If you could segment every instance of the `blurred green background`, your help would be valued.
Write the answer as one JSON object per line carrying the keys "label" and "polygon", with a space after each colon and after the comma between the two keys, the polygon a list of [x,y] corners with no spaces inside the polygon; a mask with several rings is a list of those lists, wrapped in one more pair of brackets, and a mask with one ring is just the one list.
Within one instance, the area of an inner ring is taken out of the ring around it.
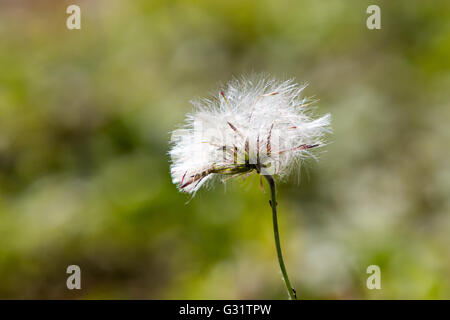
{"label": "blurred green background", "polygon": [[[310,83],[304,94],[318,99],[318,114],[332,113],[334,133],[318,162],[310,161],[301,171],[300,179],[295,177],[279,187],[280,232],[288,271],[300,298],[349,299],[450,298],[450,130],[450,1],[268,0],[140,1],[111,0],[35,1],[0,1],[0,298],[124,299],[287,299],[276,258],[268,193],[261,192],[257,176],[220,185],[211,191],[202,190],[188,204],[189,197],[178,192],[170,180],[168,150],[169,132],[184,120],[184,114],[191,110],[189,100],[215,93],[220,84],[244,73],[264,72],[282,79],[294,77],[299,83]],[[78,3],[82,13],[82,30],[66,29],[66,6]],[[66,268],[73,263],[82,269],[82,290],[66,289]],[[380,4],[382,30],[366,29],[366,7],[371,4]],[[380,265],[382,290],[368,290],[366,268],[373,264]]]}

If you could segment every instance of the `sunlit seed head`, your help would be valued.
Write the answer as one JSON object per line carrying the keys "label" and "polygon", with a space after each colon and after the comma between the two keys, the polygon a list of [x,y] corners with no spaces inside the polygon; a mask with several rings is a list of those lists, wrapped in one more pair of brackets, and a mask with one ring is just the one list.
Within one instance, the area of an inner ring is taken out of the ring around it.
{"label": "sunlit seed head", "polygon": [[279,81],[253,77],[236,79],[227,84],[216,97],[192,102],[195,110],[187,115],[184,126],[172,132],[170,153],[171,159],[171,173],[173,182],[183,192],[194,193],[214,176],[234,177],[255,171],[261,174],[286,176],[306,158],[312,156],[311,150],[324,144],[325,134],[330,132],[330,114],[313,119],[309,105],[311,101],[300,96],[305,86],[299,86],[291,80]]}

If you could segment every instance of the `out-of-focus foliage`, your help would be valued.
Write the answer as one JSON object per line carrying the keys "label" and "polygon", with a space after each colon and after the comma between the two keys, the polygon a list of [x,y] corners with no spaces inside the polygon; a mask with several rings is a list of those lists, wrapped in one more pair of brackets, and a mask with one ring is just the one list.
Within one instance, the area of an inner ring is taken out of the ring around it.
{"label": "out-of-focus foliage", "polygon": [[[295,179],[279,186],[280,227],[288,270],[301,298],[450,298],[450,169],[450,1],[323,1],[307,0],[147,1],[104,0],[50,1],[13,1],[0,2],[0,298],[206,298],[286,298],[274,248],[268,192],[262,193],[256,176],[208,191],[202,191],[191,201],[171,184],[167,154],[169,134],[191,109],[188,100],[209,94],[234,75],[262,71],[280,78],[296,77],[297,81],[310,83],[304,94],[318,98],[318,113],[332,113],[334,133],[318,162],[312,161],[302,170],[299,184]],[[66,6],[76,2],[82,9],[82,30],[66,29]],[[66,289],[66,268],[73,263],[82,268],[82,291]],[[373,264],[381,266],[382,291],[366,289],[366,267]],[[380,4],[382,30],[366,29],[367,5]]]}

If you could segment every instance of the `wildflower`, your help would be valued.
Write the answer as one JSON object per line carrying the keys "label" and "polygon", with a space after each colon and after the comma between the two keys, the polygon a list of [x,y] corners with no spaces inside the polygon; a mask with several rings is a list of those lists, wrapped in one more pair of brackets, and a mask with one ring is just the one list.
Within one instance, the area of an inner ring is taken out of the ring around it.
{"label": "wildflower", "polygon": [[230,82],[223,91],[220,91],[215,99],[206,99],[194,102],[195,111],[187,115],[185,126],[173,132],[171,140],[172,147],[169,153],[172,159],[171,172],[173,181],[181,191],[194,194],[203,185],[215,176],[230,178],[242,175],[247,175],[254,171],[265,177],[270,187],[274,237],[279,264],[290,299],[297,299],[296,292],[291,286],[283,259],[278,228],[276,190],[273,175],[286,176],[308,156],[314,156],[310,150],[323,145],[325,134],[329,132],[330,114],[314,119],[308,107],[312,101],[299,97],[305,86],[299,86],[291,80],[283,81],[261,79],[256,81],[243,78]]}

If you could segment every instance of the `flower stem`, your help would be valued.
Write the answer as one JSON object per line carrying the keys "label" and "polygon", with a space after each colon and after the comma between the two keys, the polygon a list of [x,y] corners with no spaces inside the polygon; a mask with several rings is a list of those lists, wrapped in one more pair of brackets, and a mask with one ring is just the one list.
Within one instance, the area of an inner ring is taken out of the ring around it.
{"label": "flower stem", "polygon": [[279,263],[283,278],[291,300],[297,300],[295,292],[290,283],[284,262],[281,247],[279,235],[278,224],[277,212],[276,189],[274,180],[272,176],[268,175],[264,175],[269,184],[271,192],[271,201],[270,203],[272,208],[273,224],[274,235],[277,253]]}

